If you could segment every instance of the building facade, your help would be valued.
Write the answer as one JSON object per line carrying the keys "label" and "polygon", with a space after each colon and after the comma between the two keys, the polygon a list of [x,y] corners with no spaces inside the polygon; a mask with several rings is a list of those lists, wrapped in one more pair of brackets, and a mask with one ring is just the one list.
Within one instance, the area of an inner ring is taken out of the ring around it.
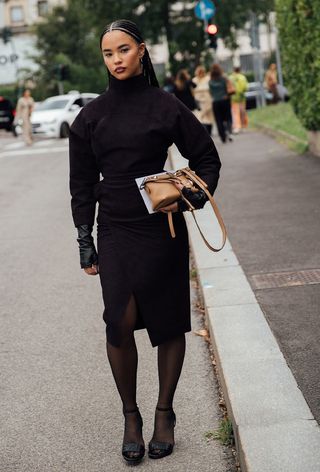
{"label": "building facade", "polygon": [[9,28],[12,35],[7,42],[0,38],[0,85],[9,85],[21,81],[21,74],[26,70],[35,70],[37,67],[31,57],[37,54],[35,46],[35,37],[30,31],[31,26],[43,20],[53,7],[60,4],[64,4],[65,0],[0,0],[0,29]]}
{"label": "building facade", "polygon": [[[233,66],[240,66],[244,72],[253,71],[254,67],[255,54],[257,53],[257,48],[254,48],[250,36],[250,22],[247,22],[244,29],[237,31],[236,38],[239,47],[235,50],[231,51],[230,49],[226,48],[224,42],[220,39],[218,39],[218,46],[215,57],[215,60],[221,64],[225,70],[230,72]],[[259,54],[261,54],[262,62],[266,63],[269,61],[271,54],[275,52],[277,45],[276,22],[276,17],[273,11],[269,16],[269,21],[268,25],[264,23],[259,24],[256,34],[257,34],[257,45],[259,45]]]}

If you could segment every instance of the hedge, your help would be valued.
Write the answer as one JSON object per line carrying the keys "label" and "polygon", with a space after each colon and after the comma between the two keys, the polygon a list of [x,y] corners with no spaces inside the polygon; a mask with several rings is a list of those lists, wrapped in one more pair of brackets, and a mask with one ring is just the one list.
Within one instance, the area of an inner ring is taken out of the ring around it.
{"label": "hedge", "polygon": [[311,131],[320,131],[320,0],[276,0],[276,9],[282,55],[283,67],[291,97],[291,102],[295,112],[305,128]]}

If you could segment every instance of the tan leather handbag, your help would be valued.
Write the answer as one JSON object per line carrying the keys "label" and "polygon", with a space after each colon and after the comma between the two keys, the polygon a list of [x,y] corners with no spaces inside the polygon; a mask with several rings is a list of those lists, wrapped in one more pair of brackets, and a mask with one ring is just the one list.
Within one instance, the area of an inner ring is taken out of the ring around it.
{"label": "tan leather handbag", "polygon": [[[194,219],[202,238],[209,249],[215,252],[219,251],[224,247],[226,240],[226,229],[223,220],[216,204],[212,196],[207,189],[207,184],[190,168],[186,167],[173,172],[167,172],[163,174],[146,177],[143,181],[140,188],[145,190],[148,194],[151,201],[153,210],[157,211],[175,202],[180,198],[184,200],[192,213]],[[182,186],[189,188],[193,193],[198,192],[200,188],[205,192],[210,202],[219,223],[222,233],[222,244],[220,248],[215,248],[208,243],[201,230],[194,214],[195,209],[191,203],[185,197],[180,189],[175,184],[182,184]],[[173,222],[172,212],[168,212],[168,219],[171,235],[174,239],[175,233]]]}

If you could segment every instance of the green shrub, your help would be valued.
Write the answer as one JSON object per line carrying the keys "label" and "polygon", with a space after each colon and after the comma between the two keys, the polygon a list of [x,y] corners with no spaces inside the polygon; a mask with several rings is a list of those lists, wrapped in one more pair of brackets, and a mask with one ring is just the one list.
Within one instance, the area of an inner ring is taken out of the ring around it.
{"label": "green shrub", "polygon": [[314,131],[320,130],[320,89],[319,85],[320,77],[320,0],[276,0],[277,21],[279,29],[282,54],[283,66],[291,96],[291,103],[295,112],[306,129]]}

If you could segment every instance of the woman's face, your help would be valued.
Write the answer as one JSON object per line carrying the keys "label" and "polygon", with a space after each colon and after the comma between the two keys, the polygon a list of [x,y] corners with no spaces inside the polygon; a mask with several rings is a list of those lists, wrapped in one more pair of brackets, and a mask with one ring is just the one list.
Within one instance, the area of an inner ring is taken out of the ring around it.
{"label": "woman's face", "polygon": [[145,50],[145,44],[143,43],[139,44],[129,35],[121,31],[115,30],[105,34],[102,40],[101,48],[105,64],[111,75],[120,80],[124,80],[134,76],[139,75],[142,71],[142,65],[140,61],[144,54]]}

